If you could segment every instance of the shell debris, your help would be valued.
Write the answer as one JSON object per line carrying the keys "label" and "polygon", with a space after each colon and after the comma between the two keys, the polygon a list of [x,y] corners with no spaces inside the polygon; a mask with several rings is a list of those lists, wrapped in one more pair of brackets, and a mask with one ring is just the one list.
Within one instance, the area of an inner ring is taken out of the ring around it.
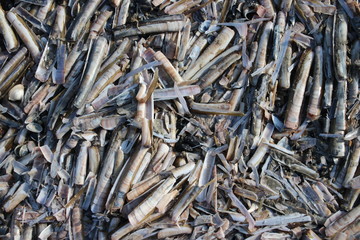
{"label": "shell debris", "polygon": [[360,239],[360,103],[359,94],[360,66],[360,3],[354,0],[88,0],[19,0],[0,2],[0,239],[273,239]]}

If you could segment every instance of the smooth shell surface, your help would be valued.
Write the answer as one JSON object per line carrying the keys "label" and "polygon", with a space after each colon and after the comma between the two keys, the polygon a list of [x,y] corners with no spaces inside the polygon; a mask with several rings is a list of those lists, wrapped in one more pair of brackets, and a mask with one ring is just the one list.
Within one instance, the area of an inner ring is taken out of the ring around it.
{"label": "smooth shell surface", "polygon": [[22,99],[24,95],[25,89],[24,91],[24,86],[22,84],[18,84],[16,85],[12,88],[11,89],[9,92],[9,97],[8,97],[10,101],[18,101],[22,100]]}

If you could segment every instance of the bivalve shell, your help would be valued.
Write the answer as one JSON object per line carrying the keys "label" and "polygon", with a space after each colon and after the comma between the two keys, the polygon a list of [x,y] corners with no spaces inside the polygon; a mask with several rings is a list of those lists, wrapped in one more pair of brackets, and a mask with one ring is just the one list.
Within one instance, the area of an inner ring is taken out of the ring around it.
{"label": "bivalve shell", "polygon": [[11,101],[18,101],[22,100],[22,99],[24,95],[24,86],[22,84],[18,84],[16,85],[9,91],[9,95],[8,99]]}

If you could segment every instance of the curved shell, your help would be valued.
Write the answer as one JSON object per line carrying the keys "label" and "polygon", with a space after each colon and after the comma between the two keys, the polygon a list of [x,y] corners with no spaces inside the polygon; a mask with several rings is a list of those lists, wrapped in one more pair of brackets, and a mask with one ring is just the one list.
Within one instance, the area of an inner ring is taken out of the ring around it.
{"label": "curved shell", "polygon": [[24,86],[22,84],[18,84],[16,85],[9,91],[9,95],[8,99],[11,101],[18,101],[22,100],[22,99],[24,95]]}

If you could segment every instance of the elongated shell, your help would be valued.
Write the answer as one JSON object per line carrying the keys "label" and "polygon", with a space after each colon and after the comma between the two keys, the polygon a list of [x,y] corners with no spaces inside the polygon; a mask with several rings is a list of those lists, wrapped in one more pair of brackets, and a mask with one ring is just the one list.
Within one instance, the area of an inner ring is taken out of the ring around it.
{"label": "elongated shell", "polygon": [[100,68],[100,65],[105,56],[107,45],[107,39],[104,37],[99,37],[96,41],[93,47],[89,61],[89,63],[85,71],[80,88],[80,89],[74,101],[74,106],[78,108],[82,107],[84,105],[88,95],[89,94],[94,83],[97,75]]}
{"label": "elongated shell", "polygon": [[17,50],[19,47],[20,46],[18,41],[14,32],[10,26],[5,16],[5,13],[1,6],[0,7],[0,31],[3,37],[7,51],[9,52],[13,52]]}
{"label": "elongated shell", "polygon": [[74,21],[72,21],[66,36],[68,40],[73,41],[74,41],[78,40],[80,35],[81,35],[84,28],[86,24],[93,15],[95,11],[99,5],[102,1],[100,0],[88,0],[83,6],[80,13],[77,15]]}
{"label": "elongated shell", "polygon": [[21,18],[15,13],[14,13],[10,11],[6,15],[8,20],[15,29],[17,33],[24,43],[28,49],[32,56],[35,61],[38,62],[40,58],[41,53],[41,49],[38,43],[37,37]]}
{"label": "elongated shell", "polygon": [[144,220],[149,214],[153,212],[156,206],[163,196],[169,192],[172,188],[172,187],[175,182],[176,181],[174,177],[170,177],[167,179],[146,199],[137,207],[130,213],[128,217],[131,224],[131,225],[135,226],[140,222]]}
{"label": "elongated shell", "polygon": [[193,75],[194,75],[205,65],[220,53],[223,52],[228,45],[232,39],[235,33],[233,30],[225,26],[213,42],[206,49],[194,63],[190,65],[188,69],[184,74],[183,76],[182,76],[185,81],[191,79]]}
{"label": "elongated shell", "polygon": [[296,80],[294,84],[294,89],[290,101],[288,105],[288,109],[286,113],[284,124],[286,128],[294,129],[298,128],[300,113],[301,108],[303,103],[305,89],[311,66],[314,55],[312,51],[308,49],[302,54],[301,58],[296,76]]}

